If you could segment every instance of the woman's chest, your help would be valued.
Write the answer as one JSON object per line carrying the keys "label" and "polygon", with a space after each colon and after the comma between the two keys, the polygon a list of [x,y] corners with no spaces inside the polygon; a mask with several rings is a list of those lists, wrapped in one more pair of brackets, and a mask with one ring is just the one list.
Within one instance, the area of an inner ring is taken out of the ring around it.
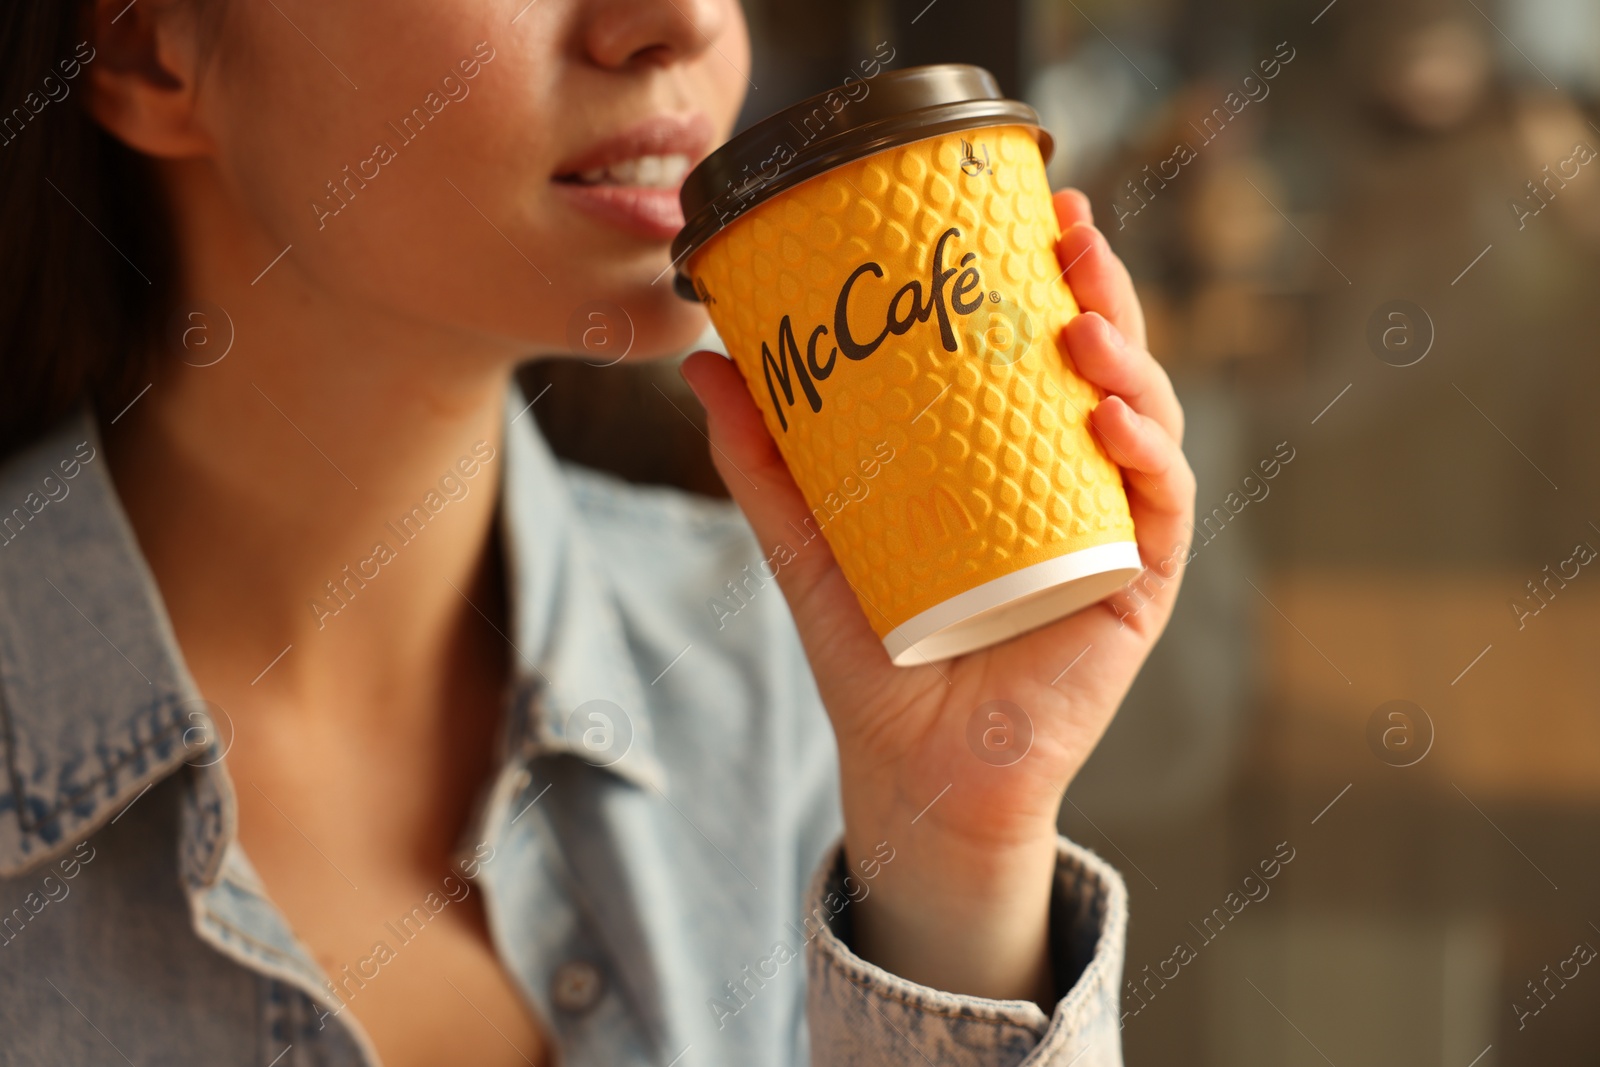
{"label": "woman's chest", "polygon": [[[442,814],[417,804],[416,776],[399,773],[362,780],[355,773],[319,775],[316,782],[273,765],[235,760],[239,842],[272,902],[326,978],[326,991],[370,1037],[386,1067],[462,1062],[521,1065],[550,1063],[549,1040],[518,985],[501,960],[491,937],[483,889],[476,877],[493,851],[486,843],[465,856],[451,857],[445,844],[464,820],[460,808]],[[396,780],[412,781],[412,789],[394,791]]]}
{"label": "woman's chest", "polygon": [[495,951],[487,924],[481,890],[458,871],[443,866],[432,879],[411,872],[387,871],[370,863],[348,862],[330,878],[309,876],[306,858],[285,865],[283,855],[302,848],[317,859],[312,842],[289,828],[288,835],[241,835],[241,841],[278,908],[328,980],[327,991],[373,1040],[385,1067],[461,1062],[520,1065],[552,1062],[545,1033]]}

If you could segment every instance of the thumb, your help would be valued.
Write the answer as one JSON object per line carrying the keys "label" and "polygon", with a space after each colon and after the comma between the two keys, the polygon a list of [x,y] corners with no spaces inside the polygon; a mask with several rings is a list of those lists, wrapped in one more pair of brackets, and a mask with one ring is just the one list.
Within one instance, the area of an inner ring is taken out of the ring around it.
{"label": "thumb", "polygon": [[880,657],[886,656],[824,538],[817,534],[817,525],[735,363],[715,352],[694,352],[681,366],[681,373],[706,410],[712,458],[727,488],[749,521],[795,617],[808,651],[815,657],[827,645],[830,660],[845,653],[845,648],[876,650]]}

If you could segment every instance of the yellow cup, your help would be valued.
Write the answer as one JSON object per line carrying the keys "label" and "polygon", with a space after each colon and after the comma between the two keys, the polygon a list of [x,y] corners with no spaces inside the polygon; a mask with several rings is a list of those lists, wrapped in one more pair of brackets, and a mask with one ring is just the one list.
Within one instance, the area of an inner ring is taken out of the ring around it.
{"label": "yellow cup", "polygon": [[[757,169],[755,190],[734,182],[717,198],[714,180],[686,183],[679,288],[703,300],[812,511],[789,547],[824,535],[871,624],[897,666],[938,660],[997,643],[1103,599],[1138,573],[1141,563],[1119,469],[1099,444],[1086,421],[1101,394],[1073,371],[1058,342],[1063,326],[1078,311],[1053,251],[1060,234],[1045,176],[1043,138],[1026,106],[1003,100],[988,74],[966,66],[899,71],[876,112],[853,100],[860,111],[791,152],[789,167]],[[755,134],[786,118],[818,113],[814,98],[752,129]],[[725,173],[740,157],[738,139],[712,157]],[[810,174],[807,151],[825,158]]]}

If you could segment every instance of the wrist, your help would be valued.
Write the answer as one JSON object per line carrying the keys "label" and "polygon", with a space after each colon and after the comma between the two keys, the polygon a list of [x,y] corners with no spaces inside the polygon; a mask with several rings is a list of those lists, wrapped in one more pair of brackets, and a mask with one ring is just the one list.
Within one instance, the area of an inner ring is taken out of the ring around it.
{"label": "wrist", "polygon": [[1034,1000],[1048,1012],[1052,994],[1049,960],[1049,913],[1057,861],[1057,838],[1053,827],[1027,840],[1010,839],[1002,846],[943,832],[925,819],[896,831],[847,820],[845,855],[856,953],[907,980],[948,992],[1001,1000]]}

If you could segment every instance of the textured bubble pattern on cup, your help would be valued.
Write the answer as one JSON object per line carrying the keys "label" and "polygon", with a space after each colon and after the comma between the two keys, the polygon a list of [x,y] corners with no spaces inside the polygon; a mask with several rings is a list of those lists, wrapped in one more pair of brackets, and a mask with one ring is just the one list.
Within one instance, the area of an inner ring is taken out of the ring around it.
{"label": "textured bubble pattern on cup", "polygon": [[[1031,130],[1009,126],[963,131],[893,148],[820,175],[751,210],[695,254],[689,268],[698,288],[716,299],[708,308],[814,514],[795,534],[795,549],[820,532],[826,537],[878,635],[978,584],[1045,560],[1134,536],[1120,473],[1086,423],[1101,395],[1072,371],[1059,347],[1060,330],[1077,311],[1053,249],[1060,235],[1039,150]],[[908,283],[918,282],[927,316],[858,360],[836,351],[836,310],[851,273],[871,262],[882,272],[859,277],[847,297],[847,321],[857,342],[916,309],[915,293],[894,301]],[[791,369],[792,405],[776,380],[769,388],[763,346],[788,370],[780,324],[786,315],[800,364],[814,354],[819,410],[813,410]],[[946,350],[933,297],[934,263],[941,238],[953,227],[941,265],[947,270],[976,266],[978,282],[960,295],[969,312],[955,309],[956,275],[945,281],[942,295],[957,351]],[[866,495],[837,511],[824,503],[853,477]],[[870,479],[862,475],[876,451],[894,454]]]}

